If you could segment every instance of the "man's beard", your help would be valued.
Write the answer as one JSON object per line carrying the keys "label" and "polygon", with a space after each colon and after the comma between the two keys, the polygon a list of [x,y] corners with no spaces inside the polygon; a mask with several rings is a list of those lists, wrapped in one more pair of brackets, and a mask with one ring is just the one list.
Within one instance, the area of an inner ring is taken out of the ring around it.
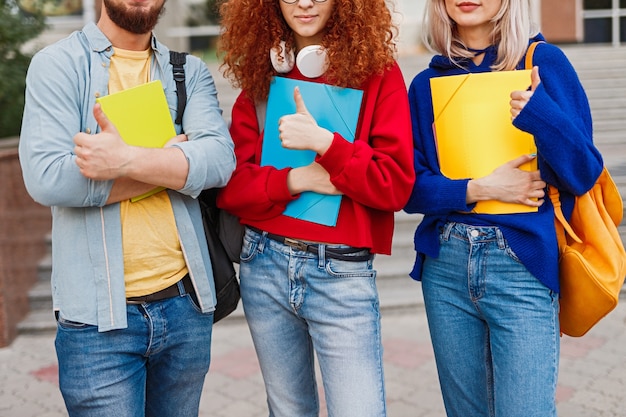
{"label": "man's beard", "polygon": [[166,9],[162,6],[159,8],[151,8],[145,12],[143,8],[127,7],[126,5],[114,2],[114,0],[103,0],[107,14],[113,23],[123,29],[136,34],[143,34],[151,32],[156,25],[161,15]]}

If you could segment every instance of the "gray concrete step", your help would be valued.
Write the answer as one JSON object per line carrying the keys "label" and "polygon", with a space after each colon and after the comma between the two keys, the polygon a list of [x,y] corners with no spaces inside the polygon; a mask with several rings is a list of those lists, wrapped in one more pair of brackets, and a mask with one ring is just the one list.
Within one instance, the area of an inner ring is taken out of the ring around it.
{"label": "gray concrete step", "polygon": [[613,99],[619,99],[624,97],[626,92],[626,79],[617,79],[613,80],[599,80],[595,82],[586,79],[583,86],[586,90],[587,95],[591,103],[601,103],[604,101],[609,101]]}
{"label": "gray concrete step", "polygon": [[29,292],[29,305],[31,311],[37,310],[41,310],[52,311],[52,295],[51,288],[50,275],[48,272],[48,276],[47,280],[41,280],[32,287]]}
{"label": "gray concrete step", "polygon": [[31,310],[29,314],[18,324],[17,329],[18,333],[22,335],[29,334],[36,334],[48,332],[56,332],[56,322],[54,318],[54,315],[51,309],[37,309],[35,310]]}
{"label": "gray concrete step", "polygon": [[594,122],[594,133],[596,137],[601,138],[605,132],[609,132],[613,135],[618,135],[618,138],[620,133],[624,135],[624,142],[626,142],[626,134],[624,128],[624,119],[626,116],[626,114],[621,114],[621,112],[617,112],[610,118],[605,119],[597,115],[602,111],[592,108],[592,115],[595,115],[599,121]]}
{"label": "gray concrete step", "polygon": [[52,258],[51,253],[49,250],[48,253],[42,258],[38,264],[38,282],[50,282],[50,275],[52,267]]}
{"label": "gray concrete step", "polygon": [[584,80],[583,86],[591,103],[618,98],[623,98],[626,91],[626,79],[616,79],[614,80],[600,80],[594,81],[588,80]]}
{"label": "gray concrete step", "polygon": [[[623,146],[626,141],[626,131],[615,130],[611,131],[607,130],[598,132],[596,128],[596,132],[594,134],[594,142],[598,145],[606,146],[615,145],[620,145],[619,150],[623,149]],[[615,151],[619,147],[615,146]]]}
{"label": "gray concrete step", "polygon": [[607,67],[607,61],[610,63],[626,63],[626,49],[622,48],[617,48],[612,46],[587,44],[577,44],[575,45],[561,45],[560,47],[572,62],[576,64],[575,67],[583,69],[597,67]]}
{"label": "gray concrete step", "polygon": [[594,130],[597,142],[601,141],[606,136],[612,141],[624,142],[624,138],[619,138],[619,132],[626,132],[626,73],[624,69],[626,65],[626,48],[617,48],[610,46],[593,46],[587,45],[583,46],[563,46],[562,48],[576,70],[589,98],[594,120]]}

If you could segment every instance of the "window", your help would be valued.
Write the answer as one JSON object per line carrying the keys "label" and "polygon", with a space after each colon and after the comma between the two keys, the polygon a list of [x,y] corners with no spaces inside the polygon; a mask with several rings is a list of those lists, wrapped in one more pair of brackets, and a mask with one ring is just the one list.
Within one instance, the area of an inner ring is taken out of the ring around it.
{"label": "window", "polygon": [[584,20],[584,43],[610,43],[612,38],[612,20],[609,18],[589,18]]}
{"label": "window", "polygon": [[583,5],[584,10],[590,10],[611,9],[612,7],[612,0],[584,0]]}
{"label": "window", "polygon": [[620,42],[626,42],[626,0],[583,0],[584,40],[587,43],[612,43],[617,46]]}

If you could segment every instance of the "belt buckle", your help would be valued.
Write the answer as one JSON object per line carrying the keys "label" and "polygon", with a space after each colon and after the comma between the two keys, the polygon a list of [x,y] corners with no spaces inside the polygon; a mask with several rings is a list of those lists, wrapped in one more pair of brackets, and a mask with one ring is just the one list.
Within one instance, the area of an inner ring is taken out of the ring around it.
{"label": "belt buckle", "polygon": [[289,238],[285,238],[284,240],[284,244],[285,244],[296,249],[303,251],[307,251],[309,245],[304,242],[297,240]]}

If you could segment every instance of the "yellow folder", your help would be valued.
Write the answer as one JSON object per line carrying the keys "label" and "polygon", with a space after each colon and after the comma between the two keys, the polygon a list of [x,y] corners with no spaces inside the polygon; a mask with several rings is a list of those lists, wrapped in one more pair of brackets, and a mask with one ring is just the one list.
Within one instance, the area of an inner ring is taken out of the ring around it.
{"label": "yellow folder", "polygon": [[[490,174],[495,168],[524,154],[536,154],[536,147],[533,136],[516,128],[512,123],[510,109],[510,92],[517,90],[526,90],[531,84],[530,70],[520,70],[465,74],[432,78],[431,86],[434,115],[434,130],[440,167],[442,174],[452,179],[479,178]],[[538,209],[524,205],[491,200],[478,202],[473,212],[495,214],[534,212]],[[536,170],[536,159],[520,168],[526,170]]]}
{"label": "yellow folder", "polygon": [[[101,104],[102,109],[109,119],[116,127],[123,140],[130,145],[145,147],[163,147],[167,141],[176,135],[176,133],[162,85],[160,80],[156,80],[98,98],[96,101]],[[134,202],[165,189],[162,187],[158,187],[149,192],[130,199]]]}

